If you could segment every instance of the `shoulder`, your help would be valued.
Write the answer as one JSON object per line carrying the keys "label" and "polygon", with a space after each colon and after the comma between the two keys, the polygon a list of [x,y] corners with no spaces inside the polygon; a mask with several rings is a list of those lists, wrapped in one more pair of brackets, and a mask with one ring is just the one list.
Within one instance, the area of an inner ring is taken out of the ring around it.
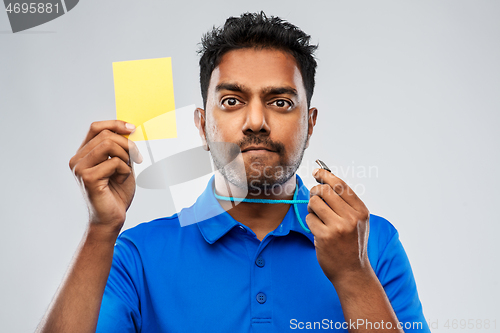
{"label": "shoulder", "polygon": [[378,264],[380,260],[386,253],[387,248],[391,244],[395,242],[399,242],[399,235],[397,229],[386,219],[380,216],[370,214],[370,225],[368,245],[368,253],[371,264],[375,268]]}
{"label": "shoulder", "polygon": [[127,239],[140,239],[149,236],[159,235],[157,234],[168,230],[177,229],[179,226],[178,217],[177,213],[171,216],[159,218],[148,222],[144,222],[137,225],[122,232],[119,237]]}
{"label": "shoulder", "polygon": [[372,235],[377,238],[390,238],[398,233],[397,229],[386,219],[378,215],[370,214],[370,238]]}
{"label": "shoulder", "polygon": [[159,218],[148,222],[144,222],[122,232],[118,238],[117,244],[124,243],[133,244],[137,249],[146,248],[154,248],[158,246],[164,247],[165,244],[174,245],[182,241],[183,238],[188,237],[195,237],[200,234],[199,230],[196,224],[181,226],[179,219],[179,214],[185,214],[184,209],[181,213],[177,213],[171,216]]}

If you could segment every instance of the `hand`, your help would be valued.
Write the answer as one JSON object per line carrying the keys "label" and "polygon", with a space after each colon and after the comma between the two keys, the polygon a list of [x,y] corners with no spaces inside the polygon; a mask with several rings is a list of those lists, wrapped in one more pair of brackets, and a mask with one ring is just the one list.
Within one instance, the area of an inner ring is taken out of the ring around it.
{"label": "hand", "polygon": [[136,129],[133,125],[117,120],[93,122],[85,139],[75,155],[71,158],[69,165],[82,189],[87,201],[91,225],[103,226],[110,231],[118,234],[125,220],[126,212],[132,201],[135,191],[135,179],[133,172],[132,160],[140,164],[143,159],[136,144],[119,134],[130,134]]}
{"label": "hand", "polygon": [[369,212],[365,205],[346,183],[331,173],[323,169],[316,169],[313,175],[318,182],[323,183],[313,187],[310,192],[310,200],[308,206],[309,213],[306,217],[306,221],[314,237],[318,261],[325,274],[334,285],[338,282],[348,281],[355,274],[370,273],[372,269],[368,259],[367,250],[367,245],[369,233]]}

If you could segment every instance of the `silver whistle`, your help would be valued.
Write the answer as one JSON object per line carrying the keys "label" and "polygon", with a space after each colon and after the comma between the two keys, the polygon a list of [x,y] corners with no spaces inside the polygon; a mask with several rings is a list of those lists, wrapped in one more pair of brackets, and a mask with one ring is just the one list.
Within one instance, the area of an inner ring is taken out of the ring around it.
{"label": "silver whistle", "polygon": [[324,169],[331,173],[331,171],[327,165],[323,162],[320,160],[318,158],[315,162],[323,169]]}

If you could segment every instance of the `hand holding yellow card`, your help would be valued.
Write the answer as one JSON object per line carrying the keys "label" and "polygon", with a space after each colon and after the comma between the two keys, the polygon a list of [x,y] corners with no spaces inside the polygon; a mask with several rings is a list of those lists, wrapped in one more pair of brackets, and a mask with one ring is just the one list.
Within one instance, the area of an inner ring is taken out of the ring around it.
{"label": "hand holding yellow card", "polygon": [[171,58],[150,59],[118,62],[113,63],[113,68],[117,119],[134,124],[138,129],[128,137],[131,141],[137,141],[164,139],[177,137],[172,69]]}

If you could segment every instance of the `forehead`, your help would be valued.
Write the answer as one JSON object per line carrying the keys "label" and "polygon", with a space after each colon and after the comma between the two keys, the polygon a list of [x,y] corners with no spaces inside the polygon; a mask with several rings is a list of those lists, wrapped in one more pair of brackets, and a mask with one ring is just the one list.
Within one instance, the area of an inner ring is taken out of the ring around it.
{"label": "forehead", "polygon": [[283,51],[272,49],[265,49],[245,48],[227,52],[223,55],[219,64],[212,73],[209,86],[209,92],[214,92],[216,86],[221,83],[229,83],[244,86],[253,91],[259,91],[269,87],[282,87],[287,86],[296,89],[299,95],[305,94],[305,90],[301,74],[295,59],[291,54]]}

